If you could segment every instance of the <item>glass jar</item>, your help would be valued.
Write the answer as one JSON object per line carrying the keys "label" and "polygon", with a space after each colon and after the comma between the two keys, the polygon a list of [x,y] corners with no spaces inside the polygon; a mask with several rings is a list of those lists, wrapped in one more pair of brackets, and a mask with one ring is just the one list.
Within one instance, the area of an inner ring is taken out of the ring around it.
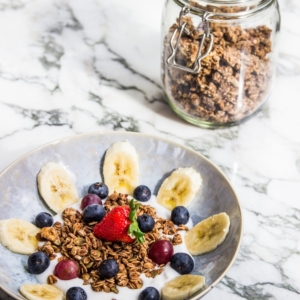
{"label": "glass jar", "polygon": [[187,121],[204,128],[212,128],[225,127],[237,124],[247,119],[260,109],[269,97],[274,81],[276,66],[277,38],[280,27],[280,15],[277,0],[166,0],[163,13],[162,32],[162,79],[165,94],[172,109],[181,117]]}

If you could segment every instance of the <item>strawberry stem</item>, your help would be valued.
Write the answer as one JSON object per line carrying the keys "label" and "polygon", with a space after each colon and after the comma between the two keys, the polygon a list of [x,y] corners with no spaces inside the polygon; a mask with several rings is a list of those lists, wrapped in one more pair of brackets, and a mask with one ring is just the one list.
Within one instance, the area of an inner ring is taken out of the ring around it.
{"label": "strawberry stem", "polygon": [[134,199],[132,199],[129,204],[130,208],[131,212],[130,210],[129,218],[132,222],[129,227],[128,230],[128,234],[133,235],[135,236],[137,240],[140,244],[144,242],[145,241],[144,236],[144,234],[139,228],[136,216],[137,214],[138,209],[140,205],[140,204],[134,201]]}

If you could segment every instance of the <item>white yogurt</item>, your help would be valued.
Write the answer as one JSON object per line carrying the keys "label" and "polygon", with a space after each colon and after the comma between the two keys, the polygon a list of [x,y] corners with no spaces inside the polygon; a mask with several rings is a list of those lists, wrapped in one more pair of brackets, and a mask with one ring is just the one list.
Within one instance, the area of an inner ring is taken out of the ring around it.
{"label": "white yogurt", "polygon": [[[134,300],[138,300],[138,297],[142,290],[150,286],[157,288],[159,292],[163,288],[164,283],[174,278],[179,276],[180,274],[170,267],[169,262],[164,268],[164,272],[154,278],[148,278],[143,274],[140,275],[140,277],[143,281],[143,287],[140,289],[130,289],[127,287],[123,287],[117,286],[119,293],[117,294],[110,292],[111,293],[101,292],[96,292],[92,290],[91,285],[83,285],[83,280],[79,278],[68,280],[62,280],[58,279],[57,283],[54,285],[66,293],[69,288],[76,286],[83,288],[87,294],[89,300],[95,300],[99,299],[104,300],[113,300],[111,299],[122,300],[127,299]],[[150,205],[156,208],[156,212],[159,217],[166,219],[170,219],[171,212],[160,205],[156,201],[156,197],[152,195],[149,201],[141,204]],[[48,276],[54,273],[55,266],[58,262],[57,260],[62,254],[58,254],[55,260],[50,261],[50,265],[46,271],[39,275],[35,275],[37,279],[41,283],[46,283]],[[178,232],[181,234],[183,243],[179,245],[174,246],[174,253],[182,252],[189,253],[187,249],[184,241],[184,237],[185,231]],[[54,222],[58,221],[63,223],[62,217],[62,213],[58,213],[54,218]],[[80,206],[80,201],[72,206],[74,208],[81,211]],[[193,226],[191,219],[186,225],[190,230]]]}

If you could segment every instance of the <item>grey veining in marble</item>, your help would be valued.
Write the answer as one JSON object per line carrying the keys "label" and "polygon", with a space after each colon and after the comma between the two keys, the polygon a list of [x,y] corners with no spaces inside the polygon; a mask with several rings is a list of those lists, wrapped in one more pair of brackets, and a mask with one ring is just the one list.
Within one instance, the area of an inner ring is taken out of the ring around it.
{"label": "grey veining in marble", "polygon": [[300,106],[300,4],[298,0],[279,0],[282,16],[282,29],[280,37],[276,84],[268,105],[256,116],[240,126],[227,129],[210,131],[197,128],[182,121],[175,115],[164,101],[160,79],[160,29],[162,5],[162,0],[127,1],[113,0],[108,1],[100,0],[0,0],[0,158],[1,170],[26,152],[58,138],[99,130],[133,131],[157,135],[188,146],[205,155],[223,170],[235,188],[242,203],[245,222],[243,243],[236,261],[224,279],[204,298],[210,300],[258,300],[298,300],[300,296],[300,244],[299,240],[300,218],[300,120],[299,116]]}

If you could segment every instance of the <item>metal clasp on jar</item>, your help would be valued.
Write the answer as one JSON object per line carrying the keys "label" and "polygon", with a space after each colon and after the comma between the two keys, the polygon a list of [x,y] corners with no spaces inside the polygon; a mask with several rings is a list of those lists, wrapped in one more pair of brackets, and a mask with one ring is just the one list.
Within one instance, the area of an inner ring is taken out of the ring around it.
{"label": "metal clasp on jar", "polygon": [[[210,33],[209,23],[207,19],[207,12],[202,17],[202,22],[201,24],[204,28],[204,32],[199,42],[199,47],[196,59],[193,68],[190,68],[176,63],[176,55],[181,37],[183,33],[190,35],[190,33],[186,27],[187,23],[182,20],[183,16],[191,12],[189,6],[184,6],[180,12],[179,17],[178,27],[175,29],[170,41],[170,46],[172,50],[172,54],[167,58],[167,64],[171,67],[179,69],[194,74],[198,74],[201,69],[201,60],[207,56],[210,52],[212,48],[214,39],[214,35]],[[203,45],[206,38],[210,39],[209,46],[205,53],[202,54]],[[179,31],[178,37],[175,43],[174,42],[176,36],[178,31]]]}

